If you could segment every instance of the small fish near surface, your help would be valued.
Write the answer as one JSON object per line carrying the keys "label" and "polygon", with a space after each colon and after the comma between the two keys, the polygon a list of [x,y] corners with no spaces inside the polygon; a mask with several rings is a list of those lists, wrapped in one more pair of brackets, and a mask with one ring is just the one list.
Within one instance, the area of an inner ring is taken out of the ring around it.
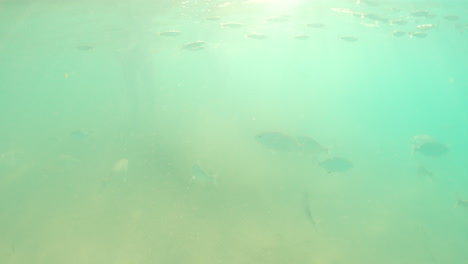
{"label": "small fish near surface", "polygon": [[328,173],[343,172],[350,170],[353,166],[351,162],[348,160],[344,158],[338,157],[334,157],[323,161],[319,163],[320,166],[325,169]]}
{"label": "small fish near surface", "polygon": [[262,34],[253,33],[251,34],[246,34],[245,37],[248,38],[258,40],[263,40],[269,38],[266,35]]}
{"label": "small fish near surface", "polygon": [[359,39],[357,37],[349,36],[341,36],[340,39],[344,40],[342,41],[351,42],[355,42]]}
{"label": "small fish near surface", "polygon": [[306,24],[307,27],[317,29],[326,27],[325,26],[325,25],[321,23],[310,23]]}
{"label": "small fish near surface", "polygon": [[412,37],[419,38],[426,38],[428,34],[424,32],[414,32],[410,34],[410,38],[414,38]]}
{"label": "small fish near surface", "polygon": [[208,172],[198,164],[194,164],[191,169],[191,182],[196,184],[205,185],[209,185],[216,184],[216,178]]}
{"label": "small fish near surface", "polygon": [[310,36],[305,34],[296,34],[298,35],[294,35],[293,38],[299,40],[306,40],[310,38]]}
{"label": "small fish near surface", "polygon": [[225,23],[221,24],[221,27],[225,28],[229,28],[233,29],[242,28],[244,25],[240,23],[228,22],[230,23]]}
{"label": "small fish near surface", "polygon": [[403,31],[393,31],[392,34],[392,36],[397,37],[402,37],[406,35],[407,33]]}
{"label": "small fish near surface", "polygon": [[186,44],[182,46],[182,49],[195,51],[198,50],[204,49],[205,47],[206,42],[204,41],[195,41]]}
{"label": "small fish near surface", "polygon": [[167,31],[161,32],[159,34],[160,36],[169,37],[174,37],[182,35],[180,31],[173,30],[169,30],[171,31]]}
{"label": "small fish near surface", "polygon": [[271,17],[265,18],[265,22],[268,22],[279,23],[288,21],[288,18],[285,16],[275,16]]}
{"label": "small fish near surface", "polygon": [[300,146],[297,141],[295,137],[279,132],[266,132],[255,135],[255,138],[259,143],[268,148],[277,151],[283,152],[287,152],[300,151]]}

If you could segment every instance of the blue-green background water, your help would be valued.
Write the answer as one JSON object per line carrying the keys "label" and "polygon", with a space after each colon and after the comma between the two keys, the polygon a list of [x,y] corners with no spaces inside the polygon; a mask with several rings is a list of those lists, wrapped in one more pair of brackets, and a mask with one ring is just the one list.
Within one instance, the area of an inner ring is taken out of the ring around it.
{"label": "blue-green background water", "polygon": [[[457,197],[468,201],[468,4],[464,1],[347,1],[177,1],[121,1],[0,0],[0,263],[307,263],[328,264],[351,263],[438,263],[462,264],[468,260],[468,205],[457,203]],[[311,136],[330,151],[319,157],[273,150],[255,140],[257,135],[266,132]],[[450,151],[436,158],[412,151],[413,136],[429,134],[448,147]],[[318,163],[336,155],[352,161],[353,168],[340,173],[328,173]],[[205,41],[204,50],[187,50],[183,45],[195,41]],[[420,30],[417,25],[433,25],[421,39],[411,34]],[[195,163],[205,170],[206,179],[192,174]],[[265,17],[286,16],[286,22],[267,22]],[[159,33],[171,30],[181,31],[179,36],[164,36]],[[268,37],[261,40],[244,37],[254,32]],[[220,25],[228,22],[243,23],[239,29]],[[307,23],[323,23],[323,28],[306,27]],[[308,34],[307,40],[294,39],[295,34]],[[389,21],[398,19],[408,21],[404,26]],[[419,166],[426,168],[433,176],[420,173]],[[423,10],[428,12],[425,17],[411,14]],[[350,42],[340,38],[354,36],[358,41]],[[402,37],[394,36],[395,31],[406,32]],[[369,18],[368,14],[377,14],[381,19]]]}

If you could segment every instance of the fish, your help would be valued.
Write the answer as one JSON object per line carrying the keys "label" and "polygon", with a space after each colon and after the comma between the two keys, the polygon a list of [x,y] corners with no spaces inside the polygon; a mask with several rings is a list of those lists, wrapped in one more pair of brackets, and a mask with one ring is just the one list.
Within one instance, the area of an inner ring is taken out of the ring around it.
{"label": "fish", "polygon": [[293,38],[300,40],[306,40],[310,38],[310,36],[305,34],[296,34],[298,35],[294,35]]}
{"label": "fish", "polygon": [[205,18],[206,20],[211,21],[217,21],[221,19],[221,17],[219,16],[211,16],[213,17],[209,17]]}
{"label": "fish", "polygon": [[445,18],[443,19],[450,21],[457,21],[459,20],[459,16],[453,15],[448,15],[443,17]]}
{"label": "fish", "polygon": [[72,136],[71,137],[75,139],[82,140],[86,138],[87,138],[92,135],[93,131],[83,129],[79,129],[72,131],[70,135]]}
{"label": "fish", "polygon": [[304,212],[309,222],[313,225],[316,230],[318,222],[317,220],[314,216],[311,209],[309,198],[309,196],[307,192],[304,192],[303,197],[303,204]]}
{"label": "fish", "polygon": [[406,32],[402,31],[394,31],[393,30],[392,35],[396,37],[401,37],[406,35]]}
{"label": "fish", "polygon": [[243,27],[243,24],[239,23],[235,23],[229,22],[231,23],[224,23],[220,25],[224,28],[239,28]]}
{"label": "fish", "polygon": [[390,22],[388,21],[390,20],[386,18],[376,14],[368,13],[366,14],[364,14],[364,18],[370,19],[376,21],[386,23]]}
{"label": "fish", "polygon": [[255,138],[259,143],[268,148],[276,151],[285,152],[289,152],[300,151],[301,149],[295,137],[283,133],[277,132],[266,132],[255,135]]}
{"label": "fish", "polygon": [[325,25],[321,23],[310,23],[306,24],[307,27],[314,28],[316,29],[325,27]]}
{"label": "fish", "polygon": [[343,37],[339,37],[343,40],[349,42],[354,42],[358,40],[358,38],[351,36],[341,36]]}
{"label": "fish", "polygon": [[113,165],[112,172],[116,174],[128,173],[128,166],[129,162],[128,159],[124,158],[120,159]]}
{"label": "fish", "polygon": [[215,184],[216,182],[216,178],[210,174],[206,172],[206,170],[201,167],[197,162],[196,164],[192,165],[191,172],[191,181],[200,184]]}
{"label": "fish", "polygon": [[460,195],[457,192],[457,201],[455,205],[456,206],[460,206],[466,209],[468,209],[468,200],[465,200],[461,199]]}
{"label": "fish", "polygon": [[405,25],[409,22],[408,21],[401,19],[396,19],[398,20],[394,20],[390,21],[390,24],[395,25]]}
{"label": "fish", "polygon": [[171,31],[166,31],[159,33],[160,36],[171,37],[175,37],[181,35],[181,32],[179,31],[173,30],[169,30]]}
{"label": "fish", "polygon": [[78,45],[76,48],[81,51],[88,51],[93,50],[93,46],[87,45]]}
{"label": "fish", "polygon": [[425,24],[416,26],[419,30],[427,31],[432,29],[436,27],[436,25],[432,24]]}
{"label": "fish", "polygon": [[320,166],[325,169],[328,173],[337,172],[343,172],[347,171],[353,167],[352,163],[346,159],[345,158],[337,157],[333,157],[319,163]]}
{"label": "fish", "polygon": [[421,11],[416,11],[409,14],[416,17],[427,17],[431,15],[431,13],[429,11],[425,10],[419,10]]}
{"label": "fish", "polygon": [[248,38],[259,40],[262,40],[267,38],[267,36],[266,35],[253,33],[254,34],[246,34],[245,37]]}
{"label": "fish", "polygon": [[271,17],[265,18],[265,22],[274,22],[276,23],[281,22],[285,22],[289,19],[287,17],[283,16],[275,16]]}
{"label": "fish", "polygon": [[204,48],[206,43],[205,41],[195,41],[183,45],[182,48],[182,49],[193,50],[199,50]]}
{"label": "fish", "polygon": [[328,149],[324,147],[315,140],[312,138],[308,136],[297,136],[296,139],[297,143],[301,149],[302,152],[306,154],[311,154],[316,155],[329,152],[328,151]]}
{"label": "fish", "polygon": [[417,38],[423,38],[427,37],[427,33],[421,32],[414,32],[410,34],[410,38],[416,37]]}
{"label": "fish", "polygon": [[439,142],[435,141],[430,141],[432,142],[427,142],[420,145],[418,145],[414,146],[414,151],[422,154],[426,156],[437,157],[441,156],[445,154],[449,151],[449,148],[445,145]]}
{"label": "fish", "polygon": [[424,165],[425,164],[419,163],[418,165],[417,172],[418,176],[423,177],[429,177],[432,181],[433,177],[433,172],[428,170]]}

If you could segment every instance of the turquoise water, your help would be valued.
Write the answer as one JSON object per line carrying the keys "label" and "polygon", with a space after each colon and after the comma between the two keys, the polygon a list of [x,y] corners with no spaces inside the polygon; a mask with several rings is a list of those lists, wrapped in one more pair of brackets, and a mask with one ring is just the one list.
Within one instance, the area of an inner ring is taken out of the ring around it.
{"label": "turquoise water", "polygon": [[[405,264],[463,264],[468,258],[468,82],[468,4],[463,1],[344,0],[328,1],[282,0],[224,1],[129,1],[0,0],[0,263],[230,263]],[[304,136],[321,145],[325,151],[305,153]],[[446,151],[439,155],[423,149],[427,139]],[[326,161],[337,157],[349,163],[325,169]]]}

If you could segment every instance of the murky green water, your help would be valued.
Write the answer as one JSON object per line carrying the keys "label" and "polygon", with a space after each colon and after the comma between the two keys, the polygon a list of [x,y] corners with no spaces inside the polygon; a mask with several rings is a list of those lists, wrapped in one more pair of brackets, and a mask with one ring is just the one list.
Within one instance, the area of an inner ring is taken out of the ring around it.
{"label": "murky green water", "polygon": [[463,1],[344,0],[328,1],[285,0],[217,1],[126,1],[0,0],[0,263],[205,263],[417,264],[464,264],[468,258],[468,49],[468,4]]}

